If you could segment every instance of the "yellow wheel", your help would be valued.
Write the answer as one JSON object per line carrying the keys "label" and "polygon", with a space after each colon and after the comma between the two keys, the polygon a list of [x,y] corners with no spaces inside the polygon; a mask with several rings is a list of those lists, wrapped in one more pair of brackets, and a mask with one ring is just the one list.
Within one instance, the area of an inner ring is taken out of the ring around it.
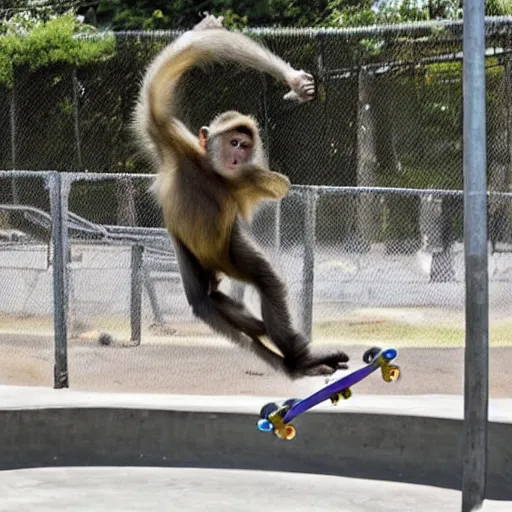
{"label": "yellow wheel", "polygon": [[280,429],[276,429],[275,428],[274,433],[278,438],[287,440],[291,440],[295,437],[296,433],[295,428],[291,425],[286,425]]}
{"label": "yellow wheel", "polygon": [[348,388],[341,391],[341,395],[344,399],[348,399],[351,398],[352,394],[352,393],[351,389]]}
{"label": "yellow wheel", "polygon": [[399,379],[400,377],[400,371],[399,367],[394,366],[389,368],[389,376],[391,381],[395,381]]}
{"label": "yellow wheel", "polygon": [[331,396],[330,398],[332,405],[336,406],[339,403],[340,399],[341,398],[339,393],[336,394]]}
{"label": "yellow wheel", "polygon": [[386,367],[382,367],[382,377],[384,381],[388,382],[392,382],[398,380],[400,377],[400,371],[398,367],[396,366],[390,366]]}
{"label": "yellow wheel", "polygon": [[287,425],[285,428],[284,437],[286,440],[291,440],[295,438],[296,434],[295,428],[291,425]]}

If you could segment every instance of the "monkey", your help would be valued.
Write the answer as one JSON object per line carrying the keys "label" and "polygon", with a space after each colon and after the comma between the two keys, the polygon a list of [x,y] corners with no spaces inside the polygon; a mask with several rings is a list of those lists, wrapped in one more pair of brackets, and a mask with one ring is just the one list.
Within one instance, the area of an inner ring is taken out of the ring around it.
{"label": "monkey", "polygon": [[[296,69],[258,43],[241,33],[225,30],[219,18],[210,16],[167,45],[149,64],[143,77],[133,113],[132,126],[138,143],[158,170],[151,189],[162,211],[164,223],[174,247],[185,295],[194,315],[222,335],[244,348],[250,349],[270,365],[292,378],[315,375],[328,375],[347,367],[348,355],[341,351],[323,354],[313,354],[308,339],[294,327],[289,310],[286,285],[250,236],[247,226],[256,205],[263,200],[279,200],[286,196],[291,185],[287,176],[269,169],[256,118],[232,110],[218,115],[195,136],[177,116],[175,92],[184,73],[193,67],[216,62],[232,61],[270,74],[291,88],[284,98],[302,103],[313,100],[315,87],[312,75]],[[255,286],[261,299],[261,319],[256,318],[240,303],[219,291],[218,286],[223,276]]]}

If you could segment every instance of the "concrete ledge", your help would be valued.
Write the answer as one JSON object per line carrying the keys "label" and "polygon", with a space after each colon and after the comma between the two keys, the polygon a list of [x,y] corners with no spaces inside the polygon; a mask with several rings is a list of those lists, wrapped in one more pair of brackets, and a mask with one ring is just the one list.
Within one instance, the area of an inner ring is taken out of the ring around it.
{"label": "concrete ledge", "polygon": [[[462,397],[381,397],[359,396],[335,408],[324,405],[294,421],[298,434],[293,442],[282,441],[256,430],[257,413],[268,397],[200,397],[156,395],[110,395],[38,388],[39,394],[32,388],[5,388],[0,388],[0,469],[9,469],[48,466],[151,466],[247,469],[300,472],[430,485],[460,490],[462,461]],[[487,498],[494,500],[512,500],[512,441],[511,400],[500,400],[491,402],[489,434],[489,464]],[[436,415],[436,401],[440,406]]]}

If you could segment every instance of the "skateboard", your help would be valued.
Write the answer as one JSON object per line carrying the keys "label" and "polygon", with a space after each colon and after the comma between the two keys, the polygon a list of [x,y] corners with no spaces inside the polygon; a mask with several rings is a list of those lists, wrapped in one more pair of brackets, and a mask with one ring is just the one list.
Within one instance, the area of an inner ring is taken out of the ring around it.
{"label": "skateboard", "polygon": [[325,400],[330,400],[333,405],[337,405],[341,399],[349,399],[352,395],[351,387],[361,381],[380,368],[383,381],[392,382],[400,379],[400,368],[396,365],[390,364],[397,356],[397,350],[392,348],[382,350],[378,347],[372,347],[363,354],[363,361],[367,365],[327,385],[311,395],[303,399],[288,399],[280,406],[273,402],[263,406],[260,412],[260,418],[257,424],[258,429],[263,432],[271,432],[280,439],[291,440],[296,437],[296,430],[290,423],[293,419]]}

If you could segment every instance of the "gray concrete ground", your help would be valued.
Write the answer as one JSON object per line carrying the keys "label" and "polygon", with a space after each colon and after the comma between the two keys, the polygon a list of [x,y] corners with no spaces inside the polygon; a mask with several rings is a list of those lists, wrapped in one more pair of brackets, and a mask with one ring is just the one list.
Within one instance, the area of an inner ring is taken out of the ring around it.
{"label": "gray concrete ground", "polygon": [[[57,510],[64,512],[97,512],[193,510],[258,512],[270,509],[301,511],[372,512],[431,512],[435,510],[460,511],[461,492],[426,486],[318,475],[294,473],[184,468],[90,468],[52,468],[6,471],[0,473],[0,512],[53,512]],[[485,501],[483,512],[510,512],[512,502]]]}

